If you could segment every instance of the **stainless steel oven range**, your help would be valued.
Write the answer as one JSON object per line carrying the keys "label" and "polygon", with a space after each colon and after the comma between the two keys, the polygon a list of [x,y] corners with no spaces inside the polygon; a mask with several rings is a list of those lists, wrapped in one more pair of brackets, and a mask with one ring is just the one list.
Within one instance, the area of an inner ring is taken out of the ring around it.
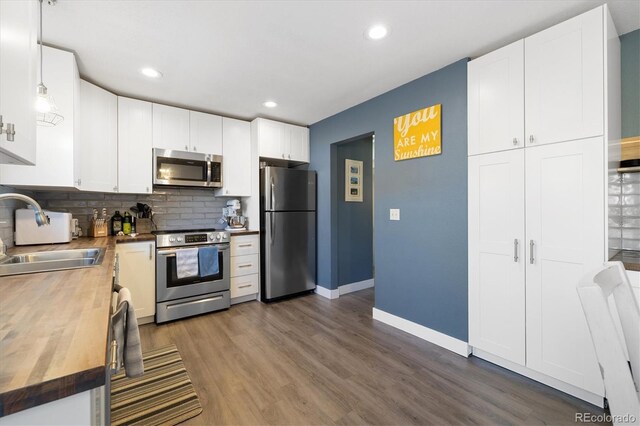
{"label": "stainless steel oven range", "polygon": [[[230,267],[229,238],[229,232],[208,230],[156,231],[156,302],[156,323],[161,323],[190,316],[230,308],[230,282],[229,271]],[[176,253],[180,250],[195,247],[199,248],[208,247],[216,247],[218,252],[218,274],[201,276],[201,274],[185,278],[178,278],[177,269]]]}

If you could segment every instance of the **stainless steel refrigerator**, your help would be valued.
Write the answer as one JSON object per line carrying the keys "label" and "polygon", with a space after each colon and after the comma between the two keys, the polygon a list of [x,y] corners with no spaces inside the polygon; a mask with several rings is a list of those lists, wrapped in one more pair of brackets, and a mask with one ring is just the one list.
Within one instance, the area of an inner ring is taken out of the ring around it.
{"label": "stainless steel refrigerator", "polygon": [[280,298],[314,290],[316,286],[316,172],[312,171],[274,167],[265,167],[260,171],[261,243],[261,300],[266,302]]}

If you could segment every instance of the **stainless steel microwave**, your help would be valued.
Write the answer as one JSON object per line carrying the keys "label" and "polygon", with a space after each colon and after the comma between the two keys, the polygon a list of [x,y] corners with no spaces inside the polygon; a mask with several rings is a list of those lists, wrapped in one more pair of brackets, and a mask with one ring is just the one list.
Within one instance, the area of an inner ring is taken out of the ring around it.
{"label": "stainless steel microwave", "polygon": [[189,186],[218,188],[222,187],[222,156],[209,154],[155,148],[153,151],[153,185],[178,186]]}

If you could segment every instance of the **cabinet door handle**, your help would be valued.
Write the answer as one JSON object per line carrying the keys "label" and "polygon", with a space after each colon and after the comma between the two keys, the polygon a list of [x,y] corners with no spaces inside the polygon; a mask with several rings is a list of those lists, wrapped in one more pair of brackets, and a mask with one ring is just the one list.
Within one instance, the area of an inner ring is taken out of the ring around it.
{"label": "cabinet door handle", "polygon": [[532,133],[529,137],[529,141],[530,143],[534,143],[535,140],[533,135]]}
{"label": "cabinet door handle", "polygon": [[530,240],[530,264],[534,264],[534,244],[535,246],[534,240]]}
{"label": "cabinet door handle", "polygon": [[117,370],[118,364],[117,354],[118,352],[118,345],[116,340],[112,340],[111,344],[110,355],[110,361],[109,366],[111,371],[114,372]]}
{"label": "cabinet door handle", "polygon": [[185,150],[188,151],[189,150],[188,145],[185,145]]}
{"label": "cabinet door handle", "polygon": [[512,142],[514,146],[518,145],[518,140],[517,138],[513,138],[513,141]]}
{"label": "cabinet door handle", "polygon": [[246,264],[238,265],[238,268],[245,268],[250,267],[253,265],[250,263],[248,264]]}
{"label": "cabinet door handle", "polygon": [[239,289],[244,288],[250,287],[253,285],[251,284],[248,284],[244,285],[238,286]]}
{"label": "cabinet door handle", "polygon": [[197,151],[196,147],[194,145],[193,150],[193,151]]}
{"label": "cabinet door handle", "polygon": [[518,254],[518,239],[514,239],[514,262],[516,262],[517,263],[519,259]]}
{"label": "cabinet door handle", "polygon": [[250,247],[253,245],[250,243],[246,243],[248,244],[239,244],[238,246],[239,248],[244,247]]}
{"label": "cabinet door handle", "polygon": [[152,254],[153,244],[149,244],[149,260],[152,260]]}

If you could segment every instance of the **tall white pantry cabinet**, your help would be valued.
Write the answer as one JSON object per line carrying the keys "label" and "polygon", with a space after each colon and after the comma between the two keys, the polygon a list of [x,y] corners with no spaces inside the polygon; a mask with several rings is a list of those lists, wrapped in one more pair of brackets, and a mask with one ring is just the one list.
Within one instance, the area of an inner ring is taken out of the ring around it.
{"label": "tall white pantry cabinet", "polygon": [[604,389],[595,353],[575,286],[581,277],[607,260],[607,233],[606,186],[608,145],[618,144],[620,137],[619,111],[620,89],[619,39],[608,10],[604,5],[468,63],[469,305],[469,341],[475,355],[513,370],[595,404],[603,406]]}

